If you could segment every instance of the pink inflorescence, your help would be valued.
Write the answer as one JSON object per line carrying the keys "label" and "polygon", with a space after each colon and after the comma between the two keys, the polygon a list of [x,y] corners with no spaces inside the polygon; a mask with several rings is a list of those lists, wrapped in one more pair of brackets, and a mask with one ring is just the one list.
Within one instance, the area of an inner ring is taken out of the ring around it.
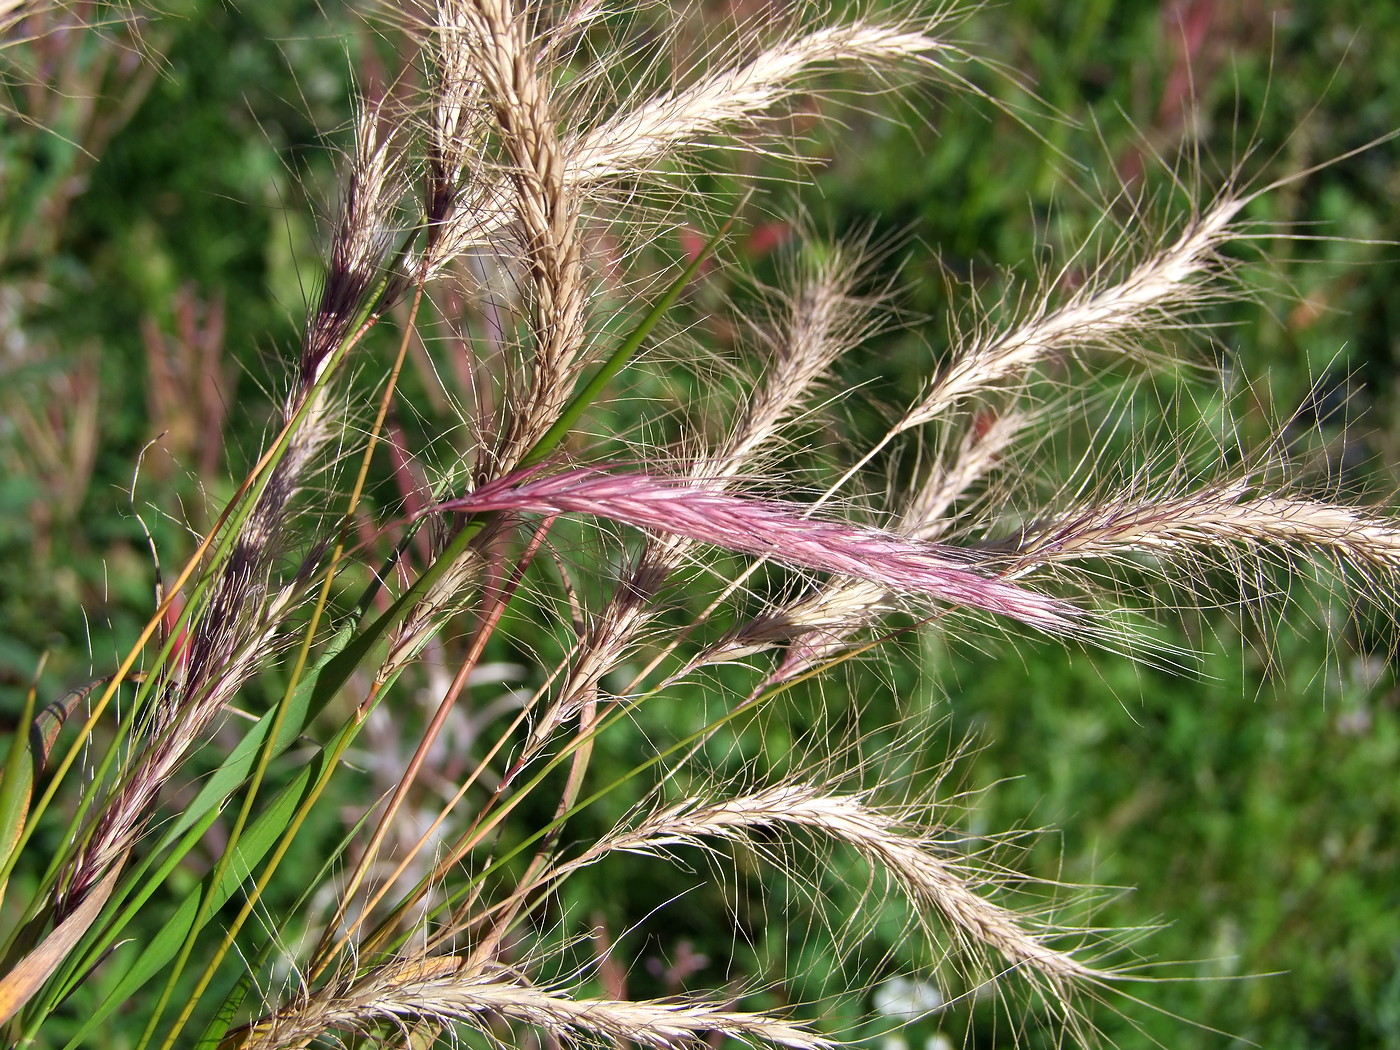
{"label": "pink inflorescence", "polygon": [[869,581],[897,593],[925,595],[953,604],[1001,615],[1054,634],[1079,633],[1086,627],[1084,612],[1073,604],[1006,581],[974,567],[969,552],[953,546],[903,537],[880,529],[811,516],[798,506],[726,493],[699,480],[658,476],[640,472],[611,473],[585,467],[545,477],[532,477],[533,471],[517,472],[485,484],[467,496],[440,504],[437,509],[470,512],[512,511],[551,514],[586,514],[767,558],[792,567],[845,575]]}

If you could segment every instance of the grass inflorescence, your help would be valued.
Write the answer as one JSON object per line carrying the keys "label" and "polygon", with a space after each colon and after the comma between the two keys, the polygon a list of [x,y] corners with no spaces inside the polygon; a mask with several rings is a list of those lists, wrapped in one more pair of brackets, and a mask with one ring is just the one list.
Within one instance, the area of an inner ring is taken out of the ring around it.
{"label": "grass inflorescence", "polygon": [[[887,243],[825,243],[808,221],[785,223],[782,276],[749,286],[744,311],[708,299],[757,203],[705,188],[796,163],[844,96],[861,101],[907,86],[947,107],[989,105],[1000,72],[961,42],[972,5],[846,12],[809,6],[717,27],[682,12],[585,0],[555,7],[498,0],[423,0],[379,10],[338,178],[338,207],[297,345],[274,364],[279,407],[228,499],[191,512],[185,546],[144,525],[159,577],[154,608],[94,680],[50,703],[30,687],[0,777],[0,887],[6,910],[0,1024],[16,1046],[109,1041],[144,1048],[596,1043],[668,1048],[721,1040],[815,1050],[877,1033],[868,993],[895,975],[916,974],[973,1023],[1020,1040],[1097,1041],[1096,1005],[1153,1004],[1138,929],[1103,929],[1100,891],[1046,876],[1021,832],[975,825],[984,794],[955,784],[968,742],[904,708],[873,727],[867,676],[911,637],[1034,653],[1059,643],[1091,660],[1129,654],[1145,676],[1200,659],[1230,617],[1272,624],[1313,609],[1333,640],[1386,634],[1400,582],[1400,518],[1311,455],[1306,417],[1253,426],[1228,378],[1190,354],[1218,308],[1254,295],[1237,247],[1310,242],[1253,215],[1314,172],[1246,178],[1243,160],[1208,191],[1196,157],[1172,181],[1175,223],[1127,169],[1097,228],[1056,268],[961,309],[901,405],[881,405],[846,377],[895,329],[905,339],[925,327],[892,309]],[[84,30],[156,66],[161,43],[135,15],[22,4],[0,12],[8,48],[54,49]],[[211,403],[192,366],[216,368],[224,310],[186,294],[178,306],[183,345],[148,332],[154,404]],[[701,962],[671,938],[691,899],[722,910]],[[15,63],[37,125],[70,66]],[[73,419],[72,470],[91,470],[92,405],[78,386]],[[677,958],[653,974],[628,955],[641,935]],[[1011,111],[1028,127],[1066,122],[1034,99]]]}

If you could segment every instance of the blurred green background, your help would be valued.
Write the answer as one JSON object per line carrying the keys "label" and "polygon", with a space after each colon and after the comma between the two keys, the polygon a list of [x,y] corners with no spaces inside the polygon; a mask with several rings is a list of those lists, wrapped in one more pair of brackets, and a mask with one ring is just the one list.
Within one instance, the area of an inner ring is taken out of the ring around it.
{"label": "blurred green background", "polygon": [[[319,2],[182,0],[132,35],[117,24],[98,34],[61,30],[2,53],[11,100],[0,148],[0,703],[11,713],[45,651],[44,700],[106,669],[151,609],[153,581],[145,527],[171,562],[260,444],[315,276],[323,217],[334,209],[334,147],[344,145],[355,84],[383,81],[388,54],[349,12]],[[896,666],[865,686],[872,726],[902,717],[949,718],[952,738],[971,732],[986,745],[965,763],[969,786],[991,786],[969,816],[976,830],[1053,826],[1029,856],[1041,875],[1130,888],[1093,915],[1101,925],[1162,926],[1136,946],[1146,960],[1196,960],[1142,972],[1175,979],[1128,989],[1148,1004],[1096,1015],[1105,1035],[1124,1046],[1400,1047],[1400,706],[1385,623],[1332,654],[1320,630],[1289,622],[1274,636],[1271,661],[1225,631],[1193,640],[1208,653],[1199,676],[1178,676],[1113,657],[1026,644],[985,655],[929,639],[909,646],[936,685]],[[1169,173],[1184,149],[1198,156],[1206,187],[1240,163],[1245,177],[1263,181],[1326,161],[1400,127],[1400,7],[1349,0],[1327,3],[1008,0],[962,26],[968,48],[1009,71],[970,73],[1004,108],[931,88],[839,111],[840,133],[813,132],[810,186],[780,189],[825,230],[865,229],[899,243],[884,265],[899,276],[902,308],[929,324],[881,338],[862,381],[872,404],[895,402],[928,372],[928,347],[946,344],[959,278],[989,290],[1032,279],[1090,232],[1100,204],[1123,182],[1157,186],[1170,216]],[[1324,238],[1262,244],[1270,264],[1249,269],[1264,294],[1223,312],[1218,345],[1197,351],[1250,379],[1245,429],[1297,414],[1321,420],[1330,460],[1349,485],[1390,491],[1400,445],[1395,379],[1400,340],[1400,147],[1389,142],[1272,193],[1249,216]],[[968,1006],[916,1023],[904,1036],[914,1048],[941,1032],[961,1044]],[[678,921],[700,954],[722,933],[696,918]],[[1007,1024],[979,1029],[974,1046],[1010,1046],[1017,1033]],[[768,266],[755,217],[747,254],[760,273]],[[618,931],[644,916],[622,908],[607,920]],[[705,18],[730,18],[727,5],[704,4]]]}

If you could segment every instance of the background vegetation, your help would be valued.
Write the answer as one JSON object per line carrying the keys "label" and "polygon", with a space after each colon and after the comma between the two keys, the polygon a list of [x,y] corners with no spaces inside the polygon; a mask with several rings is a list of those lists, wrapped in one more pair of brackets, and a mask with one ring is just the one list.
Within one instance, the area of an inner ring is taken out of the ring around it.
{"label": "background vegetation", "polygon": [[[58,64],[60,92],[29,92],[20,67],[0,150],[0,709],[11,719],[44,652],[43,700],[105,672],[134,637],[152,606],[151,543],[173,564],[190,551],[210,497],[226,496],[265,436],[281,368],[311,294],[303,263],[316,259],[355,86],[384,77],[390,56],[352,13],[314,2],[185,0],[129,33],[64,33],[3,53],[9,65]],[[903,648],[926,673],[880,663],[859,683],[871,727],[908,715],[949,718],[951,738],[973,731],[986,745],[966,762],[980,826],[1047,825],[1060,830],[1033,852],[1041,871],[1068,881],[1134,887],[1095,916],[1105,925],[1165,924],[1139,947],[1154,960],[1200,960],[1163,971],[1190,981],[1137,988],[1161,1013],[1129,1007],[1131,1018],[1168,1046],[1229,1046],[1239,1039],[1278,1048],[1400,1046],[1400,706],[1391,651],[1362,635],[1338,658],[1312,624],[1288,624],[1242,650],[1228,629],[1192,640],[1209,653],[1199,675],[1178,676],[1113,657],[1026,645],[983,653],[923,639]],[[815,140],[811,186],[773,184],[824,230],[869,229],[894,239],[884,263],[902,287],[905,316],[932,320],[883,336],[881,366],[862,376],[873,407],[918,384],[927,341],[939,343],[965,280],[992,291],[1004,276],[1057,267],[1123,180],[1167,181],[1183,147],[1210,173],[1279,176],[1325,161],[1400,126],[1400,11],[1356,0],[1283,6],[1258,0],[1059,3],[1011,0],[967,23],[969,47],[1017,74],[983,81],[1010,108],[893,95],[874,104],[897,119],[843,110],[844,132]],[[1400,149],[1387,143],[1261,200],[1256,217],[1322,233],[1328,239],[1265,245],[1261,302],[1234,308],[1216,352],[1248,380],[1248,416],[1263,434],[1273,418],[1326,419],[1329,462],[1349,486],[1389,488],[1400,445],[1400,408],[1394,395],[1400,325]],[[728,938],[698,904],[669,911],[670,936],[634,952],[658,960],[650,979],[663,991],[678,958],[701,957]],[[771,273],[782,207],[767,201],[742,216],[739,255],[761,275]],[[574,889],[619,936],[666,894],[589,892]],[[953,1010],[917,1023],[908,1040],[962,1032]],[[1105,1014],[1107,1035],[1133,1046],[1145,1037]],[[759,746],[781,754],[783,728]],[[724,5],[705,4],[705,18],[731,17]],[[842,909],[842,887],[829,887],[828,907]],[[1051,119],[1020,82],[1066,119]]]}

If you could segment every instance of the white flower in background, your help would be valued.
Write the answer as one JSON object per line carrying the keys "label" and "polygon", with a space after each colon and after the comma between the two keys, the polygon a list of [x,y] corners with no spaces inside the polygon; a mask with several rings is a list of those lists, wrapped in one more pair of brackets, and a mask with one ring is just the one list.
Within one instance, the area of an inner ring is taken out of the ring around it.
{"label": "white flower in background", "polygon": [[947,1001],[939,988],[931,982],[897,976],[877,986],[873,993],[873,1009],[882,1016],[904,1020],[915,1019],[941,1010]]}

